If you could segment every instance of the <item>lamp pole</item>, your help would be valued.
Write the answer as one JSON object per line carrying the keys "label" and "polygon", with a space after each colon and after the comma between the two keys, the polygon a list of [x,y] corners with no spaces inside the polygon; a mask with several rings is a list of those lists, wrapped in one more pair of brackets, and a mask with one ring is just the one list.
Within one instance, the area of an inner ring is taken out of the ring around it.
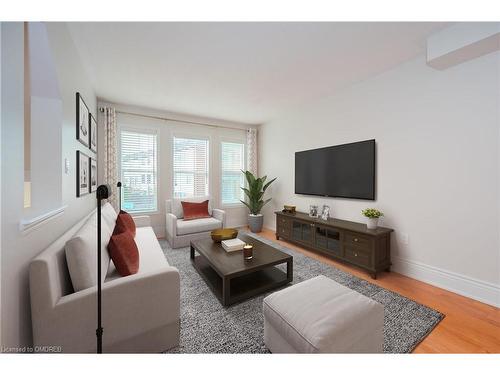
{"label": "lamp pole", "polygon": [[119,192],[119,197],[118,195],[119,203],[119,211],[121,211],[121,191],[122,183],[119,181],[117,184],[117,185]]}
{"label": "lamp pole", "polygon": [[103,331],[102,324],[101,287],[102,282],[101,269],[101,203],[103,199],[107,199],[111,194],[111,188],[107,185],[99,185],[96,192],[97,206],[97,327],[96,331],[97,343],[97,353],[100,354],[102,353],[102,341]]}

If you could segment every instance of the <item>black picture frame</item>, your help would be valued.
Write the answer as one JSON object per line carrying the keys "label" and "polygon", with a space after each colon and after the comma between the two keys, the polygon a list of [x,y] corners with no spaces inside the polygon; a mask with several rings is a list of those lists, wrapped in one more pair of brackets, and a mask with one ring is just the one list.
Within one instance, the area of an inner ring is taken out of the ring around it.
{"label": "black picture frame", "polygon": [[90,144],[90,118],[91,114],[85,102],[78,91],[76,94],[76,139],[80,142],[88,148]]}
{"label": "black picture frame", "polygon": [[89,147],[91,151],[97,154],[98,148],[98,137],[97,126],[97,122],[93,115],[90,112],[89,121]]}
{"label": "black picture frame", "polygon": [[76,154],[76,197],[82,197],[90,192],[90,157],[77,149]]}
{"label": "black picture frame", "polygon": [[92,157],[89,157],[89,192],[92,193],[96,191],[98,186],[97,180],[98,174],[97,163],[97,159]]}

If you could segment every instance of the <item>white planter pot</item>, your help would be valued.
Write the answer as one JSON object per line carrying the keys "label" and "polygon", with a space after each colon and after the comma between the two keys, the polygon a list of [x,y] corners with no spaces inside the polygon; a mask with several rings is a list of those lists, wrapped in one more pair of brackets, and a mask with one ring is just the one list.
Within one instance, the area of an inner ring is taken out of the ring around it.
{"label": "white planter pot", "polygon": [[378,218],[367,218],[367,228],[370,229],[376,229],[378,225]]}

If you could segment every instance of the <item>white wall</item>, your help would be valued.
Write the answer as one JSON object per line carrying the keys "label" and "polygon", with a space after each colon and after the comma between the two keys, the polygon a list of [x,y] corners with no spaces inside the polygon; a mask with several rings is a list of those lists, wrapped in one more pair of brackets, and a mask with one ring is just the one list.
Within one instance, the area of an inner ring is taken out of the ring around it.
{"label": "white wall", "polygon": [[[172,172],[173,161],[172,156],[172,141],[174,136],[193,136],[208,137],[210,146],[209,153],[210,157],[209,174],[209,191],[214,207],[226,210],[228,226],[235,227],[246,225],[248,211],[242,204],[230,206],[222,206],[220,194],[220,142],[224,140],[246,142],[246,130],[249,126],[244,124],[172,113],[139,107],[117,104],[111,104],[104,102],[99,102],[99,106],[110,105],[119,111],[136,113],[165,118],[169,118],[239,128],[237,129],[230,129],[188,124],[182,122],[161,120],[118,113],[117,118],[118,128],[137,129],[148,129],[156,131],[158,136],[158,211],[150,215],[152,219],[152,225],[158,237],[165,237],[165,199],[171,199],[173,193]],[[102,150],[103,142],[102,127],[100,125],[99,146]],[[99,157],[98,165],[103,166],[103,153]],[[102,181],[103,171],[100,166],[99,171],[100,181]],[[102,114],[99,114],[99,123],[102,124]]]}
{"label": "white wall", "polygon": [[[279,178],[270,189],[273,201],[265,210],[265,225],[274,229],[275,221],[273,210],[281,209],[283,204],[296,204],[299,210],[307,211],[310,204],[330,204],[334,217],[362,222],[361,209],[372,206],[381,209],[385,214],[383,225],[395,229],[392,244],[392,258],[395,270],[460,293],[494,304],[500,304],[499,233],[499,72],[500,54],[493,53],[443,71],[438,71],[426,66],[424,57],[417,58],[383,74],[355,85],[339,94],[290,112],[285,116],[263,125],[260,132],[260,173]],[[294,195],[294,151],[364,140],[373,138],[377,140],[377,200],[373,202],[343,199],[331,199]],[[401,237],[405,232],[409,237],[409,244],[402,244]]]}
{"label": "white wall", "polygon": [[60,235],[93,209],[95,202],[95,195],[88,195],[82,198],[76,198],[76,177],[75,172],[76,150],[85,148],[75,138],[75,92],[81,92],[93,114],[96,109],[96,98],[82,67],[75,46],[64,23],[48,23],[47,28],[54,58],[63,106],[62,145],[62,163],[66,157],[70,162],[69,174],[63,174],[63,164],[59,165],[62,176],[62,204],[67,205],[64,214],[23,235],[19,230],[19,221],[24,218],[23,203],[23,70],[23,23],[2,23],[2,130],[1,159],[10,161],[2,164],[2,195],[1,244],[2,248],[1,271],[2,343],[4,347],[18,347],[32,344],[32,340],[28,278],[28,267],[30,260]]}

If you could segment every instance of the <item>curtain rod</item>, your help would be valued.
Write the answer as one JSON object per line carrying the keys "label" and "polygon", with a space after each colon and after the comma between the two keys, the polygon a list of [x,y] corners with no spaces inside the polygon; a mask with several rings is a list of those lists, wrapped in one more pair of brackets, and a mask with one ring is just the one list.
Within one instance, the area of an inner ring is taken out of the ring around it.
{"label": "curtain rod", "polygon": [[[140,117],[149,118],[160,120],[168,121],[172,121],[195,125],[207,126],[209,127],[229,129],[246,131],[247,129],[243,128],[226,126],[210,124],[206,123],[191,121],[176,119],[172,118],[164,117],[149,115],[142,114],[131,112],[116,110],[116,113],[124,114],[129,115]],[[104,112],[104,107],[99,107],[100,112]]]}

